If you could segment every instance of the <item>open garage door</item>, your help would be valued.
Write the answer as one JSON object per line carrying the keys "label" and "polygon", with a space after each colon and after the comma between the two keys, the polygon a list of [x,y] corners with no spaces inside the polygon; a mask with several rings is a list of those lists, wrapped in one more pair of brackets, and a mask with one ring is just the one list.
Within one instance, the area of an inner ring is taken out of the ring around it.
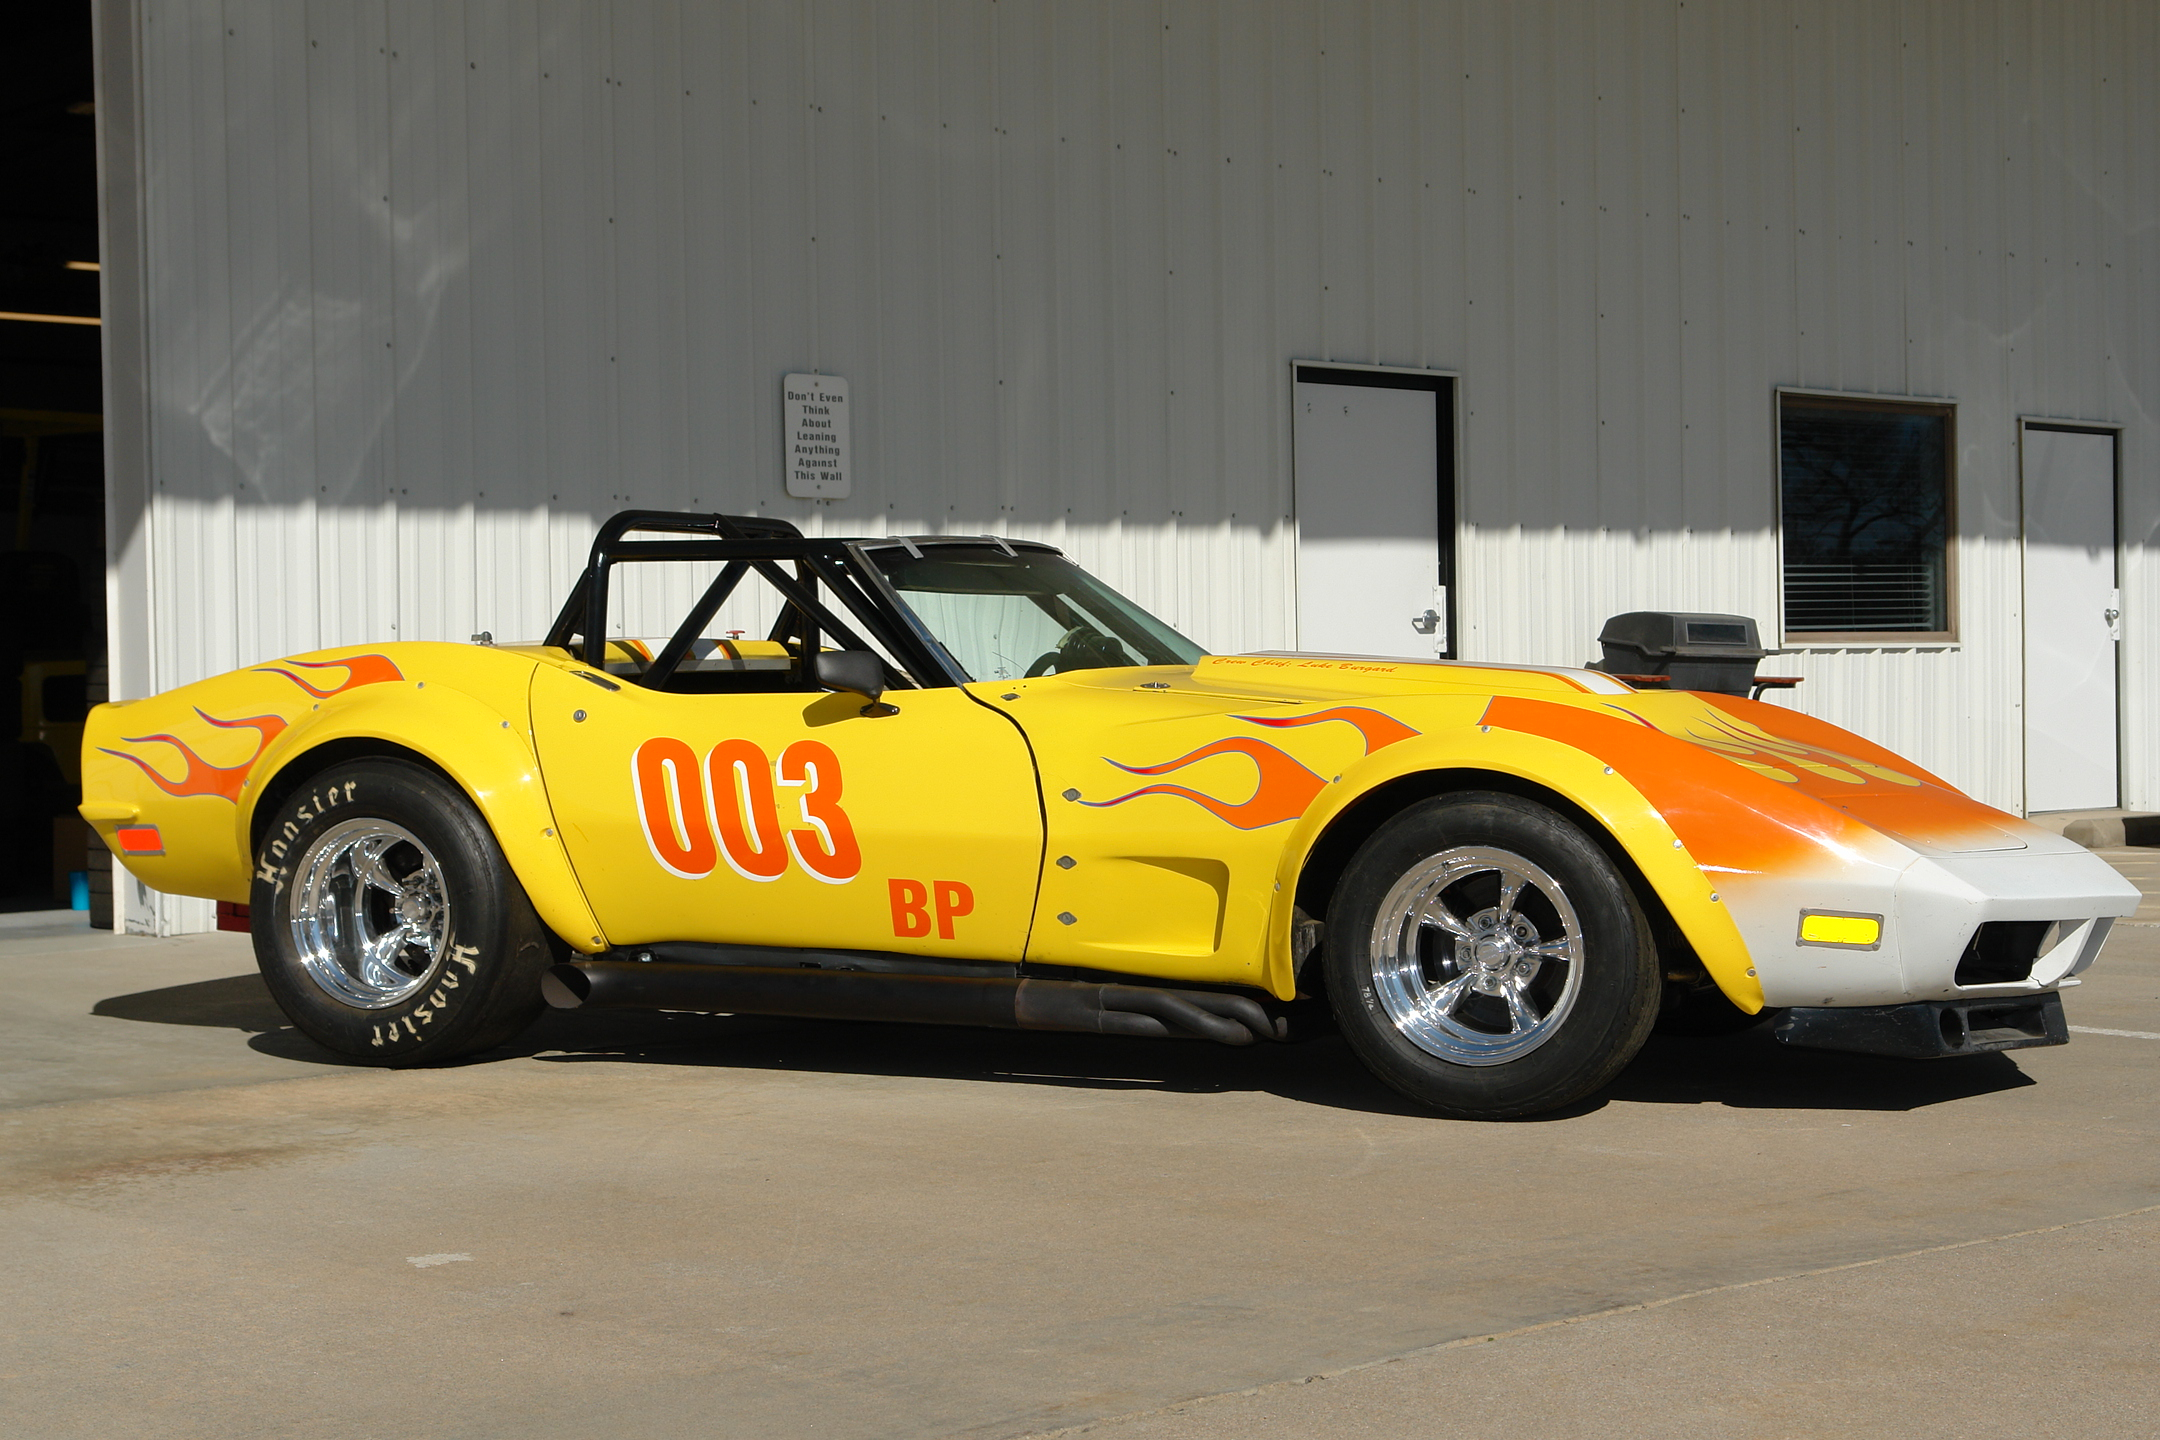
{"label": "open garage door", "polygon": [[1446,658],[1454,656],[1455,378],[1438,372],[1300,363],[1294,369],[1294,488],[1297,523],[1298,649],[1321,652]]}

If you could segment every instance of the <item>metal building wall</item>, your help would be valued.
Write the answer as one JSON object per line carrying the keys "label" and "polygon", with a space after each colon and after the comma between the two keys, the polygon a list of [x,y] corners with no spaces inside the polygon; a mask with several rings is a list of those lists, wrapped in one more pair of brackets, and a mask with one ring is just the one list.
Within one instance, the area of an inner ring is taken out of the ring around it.
{"label": "metal building wall", "polygon": [[[2017,414],[2124,421],[2127,799],[2160,806],[2160,590],[2160,334],[2160,10],[2143,0],[1517,0],[538,0],[99,0],[108,202],[108,344],[147,377],[134,422],[115,382],[115,693],[143,693],[279,653],[370,639],[537,635],[576,569],[596,518],[624,505],[774,512],[832,532],[995,531],[1051,539],[1216,650],[1291,643],[1290,359],[1443,367],[1462,375],[1464,641],[1470,657],[1581,662],[1605,614],[1669,606],[1777,614],[1773,388],[1791,385],[1958,401],[1958,645],[1796,655],[1797,704],[1899,747],[1996,804],[2020,805]],[[790,502],[781,484],[778,377],[817,368],[852,382],[858,478],[850,502]]]}

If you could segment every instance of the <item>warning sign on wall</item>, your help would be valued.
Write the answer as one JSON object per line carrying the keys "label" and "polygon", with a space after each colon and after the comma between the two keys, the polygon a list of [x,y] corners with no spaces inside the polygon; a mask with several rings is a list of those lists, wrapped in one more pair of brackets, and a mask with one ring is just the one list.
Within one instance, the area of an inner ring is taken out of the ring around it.
{"label": "warning sign on wall", "polygon": [[783,430],[787,492],[795,498],[843,499],[849,497],[851,470],[847,381],[832,375],[788,374],[783,379]]}

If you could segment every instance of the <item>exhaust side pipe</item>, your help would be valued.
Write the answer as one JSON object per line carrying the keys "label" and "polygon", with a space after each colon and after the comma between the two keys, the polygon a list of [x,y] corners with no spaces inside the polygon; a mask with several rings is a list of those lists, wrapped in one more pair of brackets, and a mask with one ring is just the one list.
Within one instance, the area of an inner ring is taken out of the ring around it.
{"label": "exhaust side pipe", "polygon": [[1203,1038],[1234,1045],[1287,1038],[1288,1025],[1248,997],[1209,992],[1048,980],[905,975],[850,971],[595,960],[554,966],[542,979],[542,995],[553,1008],[661,1008],[762,1015],[1096,1033],[1167,1038]]}

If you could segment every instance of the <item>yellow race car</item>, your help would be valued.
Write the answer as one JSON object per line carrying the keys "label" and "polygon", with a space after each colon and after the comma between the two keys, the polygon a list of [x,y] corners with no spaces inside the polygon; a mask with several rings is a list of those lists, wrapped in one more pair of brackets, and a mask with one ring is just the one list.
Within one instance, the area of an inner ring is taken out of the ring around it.
{"label": "yellow race car", "polygon": [[342,1056],[400,1066],[443,1061],[502,1045],[551,1002],[1267,1041],[1333,1022],[1380,1079],[1446,1115],[1511,1118],[1561,1107],[1609,1083],[1657,1025],[1701,1032],[1775,1019],[1780,1040],[1922,1058],[2066,1041],[2060,999],[2138,893],[2082,847],[1976,802],[1912,763],[1824,722],[1733,695],[1643,690],[1593,670],[1296,654],[1212,656],[1042,544],[978,536],[812,540],[774,519],[629,511],[610,520],[544,644],[403,643],[304,654],[92,712],[83,744],[83,812],[130,871],[152,888],[246,905],[265,982],[297,1027]]}

